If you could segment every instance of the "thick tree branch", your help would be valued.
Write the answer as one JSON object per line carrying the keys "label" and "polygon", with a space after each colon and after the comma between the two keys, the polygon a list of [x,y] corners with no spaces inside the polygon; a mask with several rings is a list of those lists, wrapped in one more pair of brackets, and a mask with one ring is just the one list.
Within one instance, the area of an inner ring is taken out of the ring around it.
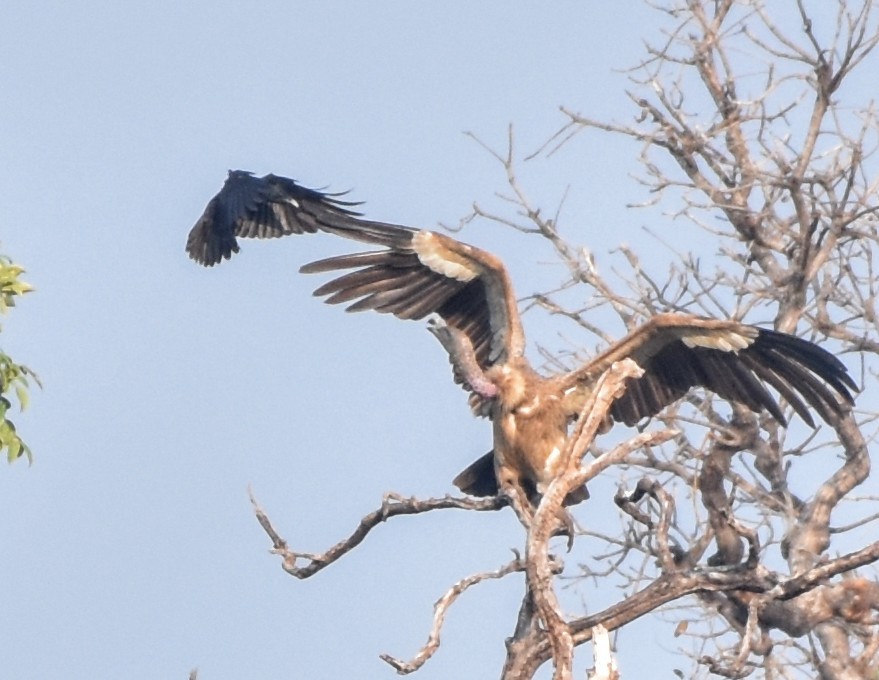
{"label": "thick tree branch", "polygon": [[[782,580],[761,567],[750,569],[739,567],[726,570],[708,570],[696,569],[685,572],[663,573],[648,586],[606,609],[593,615],[575,619],[569,622],[573,643],[579,645],[591,639],[593,627],[600,625],[611,631],[624,626],[666,604],[691,594],[733,591],[764,594],[765,599],[787,601],[807,593],[833,577],[879,561],[879,541],[865,548],[833,560],[792,579]],[[531,677],[538,667],[551,658],[551,642],[546,634],[538,635],[528,654],[521,657],[516,671],[523,673],[522,677]]]}

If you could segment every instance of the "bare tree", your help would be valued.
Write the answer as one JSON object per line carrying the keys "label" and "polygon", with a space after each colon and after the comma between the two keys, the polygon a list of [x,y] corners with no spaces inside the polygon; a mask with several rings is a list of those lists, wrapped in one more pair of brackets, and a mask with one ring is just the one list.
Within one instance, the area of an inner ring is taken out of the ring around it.
{"label": "bare tree", "polygon": [[[874,3],[836,2],[829,23],[827,3],[783,8],[771,3],[694,0],[655,8],[667,24],[661,43],[648,45],[645,61],[632,71],[630,96],[637,113],[634,123],[598,121],[566,109],[567,123],[546,147],[550,153],[582,132],[597,131],[625,136],[641,146],[642,185],[650,192],[646,205],[663,207],[675,223],[710,232],[719,246],[714,270],[687,252],[666,280],[658,283],[642,266],[637,251],[622,250],[631,273],[624,292],[600,274],[593,258],[564,239],[556,221],[543,219],[517,183],[513,154],[496,154],[506,168],[519,218],[489,215],[519,229],[535,231],[552,242],[576,282],[594,288],[589,315],[606,306],[629,327],[664,308],[773,323],[778,330],[803,334],[851,355],[868,388],[876,352],[875,280],[877,149],[879,133],[874,105],[857,86],[858,67],[868,71],[879,36]],[[750,574],[756,579],[743,589],[696,589],[690,618],[709,624],[684,626],[688,613],[677,607],[674,616],[699,650],[696,661],[708,672],[737,678],[760,668],[766,676],[844,678],[874,677],[879,667],[875,612],[879,606],[879,583],[852,570],[879,557],[879,544],[866,542],[860,529],[876,520],[875,498],[852,494],[870,473],[870,463],[863,430],[874,418],[868,413],[841,418],[823,430],[784,429],[739,407],[725,412],[710,398],[697,394],[662,420],[687,424],[673,443],[627,459],[631,468],[647,475],[634,494],[620,496],[620,508],[632,517],[619,535],[589,533],[592,539],[605,541],[616,558],[614,572],[636,594],[624,603],[625,619],[678,597],[685,582],[713,574]],[[533,301],[594,331],[594,323],[547,295]],[[670,521],[667,510],[673,498],[678,511]],[[583,620],[568,622],[573,629],[586,630]],[[636,506],[651,497],[651,509]],[[711,544],[717,552],[703,561]]]}
{"label": "bare tree", "polygon": [[[871,385],[879,342],[875,305],[879,123],[870,94],[879,26],[873,2],[762,3],[757,0],[683,0],[655,7],[664,28],[631,75],[632,122],[607,122],[565,109],[566,122],[537,155],[544,158],[584,133],[621,135],[639,145],[645,205],[668,214],[662,223],[710,232],[717,247],[714,259],[683,253],[664,281],[651,274],[636,249],[620,249],[628,275],[609,278],[559,218],[546,218],[519,183],[514,146],[495,154],[509,178],[504,209],[475,208],[473,217],[493,219],[551,242],[571,276],[557,293],[532,296],[529,302],[606,341],[595,320],[613,314],[629,330],[659,311],[672,310],[772,324],[779,330],[806,336],[845,356],[849,367],[861,369],[860,411],[841,414],[816,430],[795,423],[786,428],[770,417],[695,392],[628,441],[613,444],[595,436],[631,365],[617,366],[583,413],[568,443],[566,472],[547,490],[528,530],[524,553],[499,569],[462,579],[437,602],[434,628],[425,647],[410,661],[383,656],[400,674],[417,670],[437,648],[443,615],[459,594],[482,580],[525,571],[528,587],[507,651],[503,678],[529,678],[549,660],[557,678],[570,678],[574,648],[590,640],[596,625],[613,632],[651,611],[674,626],[693,664],[686,676],[854,679],[879,675],[879,582],[867,567],[879,558],[877,497],[856,493],[871,471],[867,442],[874,438]],[[592,578],[622,588],[626,595],[595,614],[565,617],[555,592],[561,564],[547,548],[566,493],[609,467],[638,483],[616,495],[620,525],[598,531],[586,521],[579,542],[588,542],[591,558],[581,563],[582,589],[588,601]],[[257,505],[258,516],[290,574],[306,578],[354,548],[375,526],[393,516],[447,508],[498,510],[505,501],[450,498],[423,500],[389,497],[350,537],[320,556],[292,551]],[[591,295],[587,305],[570,305],[572,286]],[[618,677],[609,663],[595,677]]]}

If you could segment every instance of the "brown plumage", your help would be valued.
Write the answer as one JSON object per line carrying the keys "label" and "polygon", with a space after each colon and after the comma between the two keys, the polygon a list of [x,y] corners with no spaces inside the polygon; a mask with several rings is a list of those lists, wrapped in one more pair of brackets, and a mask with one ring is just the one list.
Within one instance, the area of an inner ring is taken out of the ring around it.
{"label": "brown plumage", "polygon": [[[624,395],[614,402],[610,416],[630,426],[655,414],[697,386],[758,412],[764,410],[785,425],[781,407],[767,387],[778,393],[805,422],[814,427],[810,408],[828,422],[851,406],[856,385],[839,359],[811,342],[786,334],[735,322],[678,314],[659,314],[574,372],[546,378],[535,371],[524,356],[525,340],[511,283],[503,263],[491,254],[435,232],[367,220],[352,210],[357,204],[297,185],[293,180],[273,175],[258,178],[244,171],[232,171],[220,193],[212,199],[189,235],[186,250],[195,261],[210,267],[238,252],[237,237],[268,238],[321,231],[379,246],[379,250],[327,258],[301,267],[301,272],[312,273],[351,270],[314,291],[329,303],[349,303],[348,311],[373,310],[415,320],[438,314],[430,328],[449,353],[456,379],[469,393],[473,412],[493,420],[494,449],[462,472],[453,482],[466,493],[492,496],[502,487],[515,484],[530,496],[541,493],[555,476],[570,423],[577,416],[599,376],[616,361],[631,357],[644,371],[643,377],[629,380]],[[586,497],[585,488],[570,495],[567,502],[576,502]]]}

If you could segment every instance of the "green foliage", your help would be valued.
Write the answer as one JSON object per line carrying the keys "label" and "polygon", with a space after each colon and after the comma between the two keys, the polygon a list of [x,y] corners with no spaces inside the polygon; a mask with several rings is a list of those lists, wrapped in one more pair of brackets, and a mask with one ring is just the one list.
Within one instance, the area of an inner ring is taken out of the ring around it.
{"label": "green foliage", "polygon": [[[7,416],[13,407],[13,400],[17,402],[21,411],[27,407],[29,399],[29,389],[31,380],[40,385],[38,377],[28,367],[16,363],[0,348],[0,455],[5,449],[7,459],[10,463],[24,455],[31,461],[31,451],[18,434],[14,424]],[[19,278],[25,269],[11,261],[8,257],[0,255],[0,314],[5,315],[16,303],[16,298],[33,290],[29,284]]]}

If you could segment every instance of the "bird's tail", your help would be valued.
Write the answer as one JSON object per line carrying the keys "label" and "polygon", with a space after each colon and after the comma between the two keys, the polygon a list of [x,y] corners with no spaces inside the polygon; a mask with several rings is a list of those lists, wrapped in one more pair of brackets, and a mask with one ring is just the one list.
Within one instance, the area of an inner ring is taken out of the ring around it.
{"label": "bird's tail", "polygon": [[[454,478],[453,484],[464,493],[479,497],[496,496],[499,492],[499,486],[495,472],[493,451],[489,451],[466,468]],[[585,485],[570,492],[565,499],[564,505],[568,506],[577,504],[589,498],[589,491]],[[535,506],[539,501],[539,496],[532,484],[530,488],[524,489],[530,500]]]}

